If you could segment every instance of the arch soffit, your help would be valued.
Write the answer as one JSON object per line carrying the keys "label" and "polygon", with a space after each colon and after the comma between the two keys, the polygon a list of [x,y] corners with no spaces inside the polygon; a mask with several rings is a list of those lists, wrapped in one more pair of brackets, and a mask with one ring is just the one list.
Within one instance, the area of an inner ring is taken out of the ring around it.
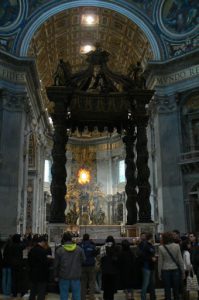
{"label": "arch soffit", "polygon": [[140,16],[136,11],[136,13],[126,9],[118,5],[114,4],[104,1],[88,1],[80,0],[78,1],[61,4],[55,6],[50,8],[46,8],[46,10],[38,11],[32,20],[30,20],[18,38],[18,43],[16,46],[17,54],[21,56],[27,56],[29,45],[34,34],[41,25],[47,20],[54,15],[68,9],[83,6],[106,8],[117,12],[125,16],[137,25],[143,31],[147,38],[151,46],[152,52],[153,50],[154,60],[159,60],[163,59],[162,55],[163,51],[163,46],[161,46],[161,40],[157,36],[154,30],[147,20],[143,21],[143,16]]}

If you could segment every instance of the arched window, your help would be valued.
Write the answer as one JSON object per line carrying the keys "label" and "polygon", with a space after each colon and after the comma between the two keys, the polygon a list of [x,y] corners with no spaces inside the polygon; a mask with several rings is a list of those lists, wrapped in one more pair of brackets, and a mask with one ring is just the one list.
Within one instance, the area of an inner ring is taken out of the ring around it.
{"label": "arched window", "polygon": [[49,183],[50,183],[51,179],[51,174],[50,170],[51,168],[51,164],[50,160],[45,160],[44,173],[44,182]]}
{"label": "arched window", "polygon": [[183,152],[190,152],[199,151],[199,95],[198,93],[194,95],[193,95],[187,99],[182,109],[182,136],[183,148]]}
{"label": "arched window", "polygon": [[125,161],[124,160],[120,160],[119,163],[119,183],[125,182]]}
{"label": "arched window", "polygon": [[190,217],[191,229],[196,232],[199,232],[199,181],[198,183],[194,185],[189,194],[190,207],[191,211]]}

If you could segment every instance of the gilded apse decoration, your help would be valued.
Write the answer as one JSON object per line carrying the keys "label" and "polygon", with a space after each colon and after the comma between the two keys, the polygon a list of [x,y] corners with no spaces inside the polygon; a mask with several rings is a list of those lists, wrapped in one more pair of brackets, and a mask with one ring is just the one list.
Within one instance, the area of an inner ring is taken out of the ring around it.
{"label": "gilded apse decoration", "polygon": [[72,150],[74,160],[80,165],[78,166],[84,166],[86,164],[87,166],[91,166],[96,157],[96,148],[89,145],[90,146],[86,146],[80,147],[77,145],[71,145],[71,152]]}
{"label": "gilded apse decoration", "polygon": [[84,168],[80,168],[80,170],[78,172],[78,183],[82,185],[87,184],[89,183],[91,179],[90,176],[91,178],[90,171],[88,169]]}
{"label": "gilded apse decoration", "polygon": [[105,218],[105,214],[102,207],[105,199],[105,196],[101,189],[101,185],[96,182],[96,165],[95,161],[96,157],[96,146],[85,146],[71,145],[70,148],[73,154],[73,164],[72,175],[67,183],[67,192],[65,197],[67,205],[65,213],[66,219],[66,224],[75,225],[102,224]]}
{"label": "gilded apse decoration", "polygon": [[199,9],[198,2],[197,0],[193,0],[189,1],[185,0],[178,1],[174,0],[166,0],[162,8],[162,20],[164,25],[171,33],[180,34],[185,34],[190,32],[196,28],[199,24]]}
{"label": "gilded apse decoration", "polygon": [[101,186],[93,181],[95,180],[90,180],[90,182],[83,185],[78,182],[78,178],[79,177],[75,176],[70,178],[69,182],[67,184],[67,193],[65,198],[67,203],[67,207],[65,212],[66,220],[65,219],[66,224],[75,225],[75,224],[79,225],[98,224],[104,224],[105,214],[102,208],[105,196],[101,190]]}

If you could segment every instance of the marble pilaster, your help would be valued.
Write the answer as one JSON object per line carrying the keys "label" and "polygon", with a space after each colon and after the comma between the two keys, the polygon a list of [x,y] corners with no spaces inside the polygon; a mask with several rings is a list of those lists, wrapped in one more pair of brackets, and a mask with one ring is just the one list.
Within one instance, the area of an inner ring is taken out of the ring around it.
{"label": "marble pilaster", "polygon": [[[38,178],[31,175],[37,173],[37,165],[30,168],[29,163],[29,138],[31,134],[39,134],[38,129],[42,132],[49,129],[48,124],[47,115],[42,106],[41,97],[39,90],[39,82],[36,67],[33,59],[21,59],[2,52],[0,50],[0,67],[1,71],[0,90],[0,179],[0,219],[1,237],[5,238],[14,233],[25,233],[29,225],[28,214],[30,211],[31,217],[37,218],[37,214],[33,215],[33,211],[28,210],[28,206],[33,204],[37,195],[33,193],[36,186],[41,189],[42,187],[37,184]],[[40,157],[36,157],[36,161],[40,161]],[[40,190],[39,196],[42,194]],[[29,184],[31,181],[31,187]]]}
{"label": "marble pilaster", "polygon": [[24,193],[23,170],[24,161],[23,156],[23,133],[25,125],[26,115],[25,111],[26,107],[26,93],[13,93],[5,89],[1,92],[0,101],[0,109],[2,118],[0,151],[2,156],[2,163],[0,169],[0,175],[1,179],[0,190],[1,199],[0,204],[0,210],[1,214],[0,221],[0,226],[4,236],[16,232],[23,218],[23,197]]}
{"label": "marble pilaster", "polygon": [[152,104],[154,105],[153,110],[154,135],[156,148],[154,162],[156,165],[156,179],[158,207],[159,217],[158,215],[159,231],[178,229],[184,232],[185,230],[185,221],[184,206],[182,184],[181,171],[178,163],[178,159],[180,151],[180,143],[179,120],[177,105],[175,99],[175,95],[167,96],[169,95],[161,96],[156,95]]}

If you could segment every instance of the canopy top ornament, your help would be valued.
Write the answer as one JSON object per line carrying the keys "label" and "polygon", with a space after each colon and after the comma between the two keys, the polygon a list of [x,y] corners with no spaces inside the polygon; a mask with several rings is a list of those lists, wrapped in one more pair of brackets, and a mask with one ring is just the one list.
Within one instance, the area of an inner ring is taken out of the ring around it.
{"label": "canopy top ornament", "polygon": [[88,67],[85,69],[73,74],[71,66],[69,62],[65,62],[61,59],[58,64],[57,69],[54,75],[54,86],[60,86],[71,87],[77,90],[92,93],[108,94],[114,92],[126,92],[136,90],[141,90],[146,89],[146,79],[142,68],[139,62],[135,65],[130,67],[130,72],[126,75],[114,72],[108,68],[107,64],[109,60],[110,53],[102,49],[98,41],[95,45],[96,49],[91,51],[86,54],[86,62],[88,63]]}

